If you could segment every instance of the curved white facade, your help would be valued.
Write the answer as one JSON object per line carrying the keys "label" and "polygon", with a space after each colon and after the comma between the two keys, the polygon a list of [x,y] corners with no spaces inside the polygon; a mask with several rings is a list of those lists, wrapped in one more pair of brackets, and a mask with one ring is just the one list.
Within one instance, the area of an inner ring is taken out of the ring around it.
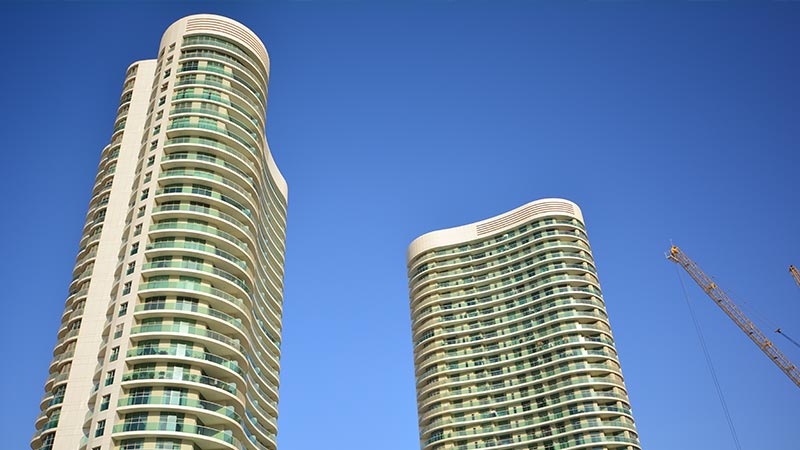
{"label": "curved white facade", "polygon": [[69,449],[205,449],[272,450],[276,448],[287,186],[271,156],[265,137],[269,59],[264,46],[254,33],[234,20],[212,15],[193,15],[174,22],[163,35],[157,60],[136,62],[128,71],[112,141],[104,151],[67,304],[32,448],[36,450]]}
{"label": "curved white facade", "polygon": [[536,450],[573,449],[636,449],[640,447],[580,209],[574,203],[560,199],[542,199],[484,221],[426,234],[411,242],[407,255],[421,450],[498,448]]}

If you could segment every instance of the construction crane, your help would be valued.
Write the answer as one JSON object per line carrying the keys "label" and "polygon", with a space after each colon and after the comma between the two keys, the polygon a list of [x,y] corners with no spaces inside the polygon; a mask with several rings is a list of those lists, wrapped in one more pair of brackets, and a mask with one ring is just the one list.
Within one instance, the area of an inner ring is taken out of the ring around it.
{"label": "construction crane", "polygon": [[798,286],[799,288],[800,286],[800,273],[795,266],[791,265],[790,264],[789,270],[791,274]]}
{"label": "construction crane", "polygon": [[785,357],[774,345],[747,317],[727,295],[724,291],[717,286],[696,264],[676,246],[672,246],[667,258],[683,267],[686,271],[705,292],[759,347],[799,388],[800,386],[800,370]]}

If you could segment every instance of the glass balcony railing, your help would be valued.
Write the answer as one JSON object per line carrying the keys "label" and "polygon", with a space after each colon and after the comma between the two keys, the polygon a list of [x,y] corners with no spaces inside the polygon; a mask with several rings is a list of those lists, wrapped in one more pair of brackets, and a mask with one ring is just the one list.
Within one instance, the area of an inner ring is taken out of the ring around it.
{"label": "glass balcony railing", "polygon": [[162,281],[157,282],[150,282],[141,284],[139,288],[140,293],[142,291],[154,289],[174,289],[187,290],[205,293],[224,299],[234,304],[240,308],[244,306],[244,302],[240,299],[233,296],[219,289],[192,282],[180,281],[176,282]]}
{"label": "glass balcony railing", "polygon": [[149,346],[145,347],[136,347],[130,350],[126,353],[126,357],[152,356],[176,356],[202,360],[213,363],[226,368],[244,377],[245,373],[239,366],[235,360],[230,360],[214,354],[201,351],[192,350],[187,348],[156,346]]}
{"label": "glass balcony railing", "polygon": [[253,193],[250,192],[238,184],[219,175],[203,171],[191,169],[171,169],[163,172],[159,175],[159,179],[170,177],[179,177],[184,176],[197,177],[215,181],[229,187],[252,201],[255,201]]}
{"label": "glass balcony railing", "polygon": [[154,333],[158,332],[177,333],[206,337],[230,346],[236,349],[245,356],[248,353],[246,349],[240,345],[240,341],[229,337],[217,332],[194,326],[187,326],[180,324],[169,325],[161,324],[159,325],[145,325],[133,327],[131,331],[131,335],[135,335],[145,333]]}
{"label": "glass balcony railing", "polygon": [[241,421],[241,417],[236,413],[233,406],[226,406],[202,400],[184,397],[156,396],[144,395],[146,396],[129,396],[119,399],[118,404],[120,407],[135,405],[172,405],[183,406],[202,409],[223,415],[232,419],[238,422]]}
{"label": "glass balcony railing", "polygon": [[[254,171],[256,171],[254,163],[243,153],[238,151],[227,145],[213,139],[200,137],[175,137],[165,141],[165,146],[184,144],[195,144],[209,146],[221,150],[238,158]],[[245,176],[252,185],[253,179],[248,176]]]}
{"label": "glass balcony railing", "polygon": [[192,382],[202,384],[221,389],[235,395],[237,392],[237,387],[236,383],[223,381],[209,376],[193,374],[171,370],[161,371],[135,370],[137,371],[130,372],[123,374],[122,381],[124,382],[142,380],[174,380]]}
{"label": "glass balcony railing", "polygon": [[[524,414],[525,410],[515,413],[514,410],[501,409],[495,411],[494,414],[490,413],[481,413],[465,415],[457,418],[445,420],[437,420],[420,429],[420,436],[437,427],[470,421],[481,420],[505,417],[514,414]],[[547,422],[560,419],[574,415],[593,412],[614,412],[628,415],[632,417],[632,412],[630,409],[611,406],[592,406],[584,405],[565,412],[549,413],[539,419],[539,422]]]}
{"label": "glass balcony railing", "polygon": [[250,289],[244,281],[228,272],[209,265],[185,261],[155,261],[157,262],[148,263],[143,265],[141,270],[144,271],[152,269],[169,268],[188,269],[216,275],[229,281],[237,285],[248,294],[250,293]]}
{"label": "glass balcony railing", "polygon": [[112,432],[117,433],[144,431],[157,431],[176,432],[192,434],[208,437],[225,442],[241,450],[248,450],[238,439],[233,436],[233,432],[229,430],[221,430],[203,426],[175,423],[149,422],[136,422],[134,423],[126,423],[115,425]]}
{"label": "glass balcony railing", "polygon": [[166,310],[195,312],[217,318],[229,323],[239,329],[242,329],[242,321],[239,319],[214,309],[189,303],[167,302],[152,302],[148,303],[137,305],[135,309],[136,312],[145,311]]}
{"label": "glass balcony railing", "polygon": [[212,226],[192,223],[174,222],[163,222],[152,225],[149,229],[150,231],[167,230],[188,230],[201,232],[217,236],[229,241],[235,245],[246,251],[248,247],[247,244],[231,234]]}
{"label": "glass balcony railing", "polygon": [[247,216],[251,218],[251,214],[250,210],[237,201],[228,196],[212,190],[192,187],[188,186],[176,186],[172,187],[165,187],[164,189],[160,189],[155,192],[155,195],[171,194],[180,193],[200,195],[222,201],[235,207]]}
{"label": "glass balcony railing", "polygon": [[172,248],[179,249],[188,249],[201,251],[215,255],[232,262],[243,269],[247,268],[246,262],[236,257],[229,253],[212,246],[192,242],[178,241],[169,241],[165,242],[156,242],[147,246],[145,250],[162,249],[168,249]]}
{"label": "glass balcony railing", "polygon": [[245,231],[252,237],[250,227],[232,216],[216,209],[193,205],[179,204],[181,205],[167,204],[158,207],[154,207],[152,211],[154,213],[176,211],[196,212],[220,218]]}

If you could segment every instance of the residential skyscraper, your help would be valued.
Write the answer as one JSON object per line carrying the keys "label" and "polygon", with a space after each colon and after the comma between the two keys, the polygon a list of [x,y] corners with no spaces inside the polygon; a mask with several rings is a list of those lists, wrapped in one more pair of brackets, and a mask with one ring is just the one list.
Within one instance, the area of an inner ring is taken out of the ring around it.
{"label": "residential skyscraper", "polygon": [[641,449],[634,422],[580,209],[574,203],[559,199],[542,199],[481,222],[424,234],[411,243],[407,256],[421,450],[478,449],[483,448],[524,450],[587,449]]}
{"label": "residential skyscraper", "polygon": [[243,25],[227,18],[207,14],[188,16],[172,24],[163,35],[156,59],[132,63],[126,74],[114,129],[109,144],[103,149],[60,328],[31,447],[35,450],[233,449],[238,450],[271,450],[276,449],[287,187],[269,151],[265,135],[269,57],[260,39]]}

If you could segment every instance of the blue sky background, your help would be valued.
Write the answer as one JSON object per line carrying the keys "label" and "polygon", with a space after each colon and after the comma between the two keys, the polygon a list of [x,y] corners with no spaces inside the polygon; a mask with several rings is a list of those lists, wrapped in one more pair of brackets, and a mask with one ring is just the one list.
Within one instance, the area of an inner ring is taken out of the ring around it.
{"label": "blue sky background", "polygon": [[[6,368],[0,374],[4,406],[0,413],[3,448],[28,449],[100,153],[110,137],[125,70],[133,60],[155,58],[161,34],[175,20],[190,13],[215,12],[243,22],[263,38],[272,60],[267,132],[272,151],[290,186],[279,449],[418,449],[414,380],[405,266],[406,245],[425,232],[484,219],[542,197],[566,197],[583,208],[643,448],[729,450],[733,444],[685,304],[674,266],[663,257],[672,238],[750,312],[779,324],[790,335],[800,338],[800,291],[788,275],[788,264],[800,265],[800,60],[800,2],[512,2],[435,1],[411,3],[340,1],[186,3],[63,2],[0,4],[4,67],[0,74],[2,121],[3,256],[0,260],[4,312],[0,338]],[[688,287],[744,449],[795,450],[800,419],[800,390],[692,283]],[[757,323],[792,360],[800,363],[800,350],[775,334],[769,321]]]}

